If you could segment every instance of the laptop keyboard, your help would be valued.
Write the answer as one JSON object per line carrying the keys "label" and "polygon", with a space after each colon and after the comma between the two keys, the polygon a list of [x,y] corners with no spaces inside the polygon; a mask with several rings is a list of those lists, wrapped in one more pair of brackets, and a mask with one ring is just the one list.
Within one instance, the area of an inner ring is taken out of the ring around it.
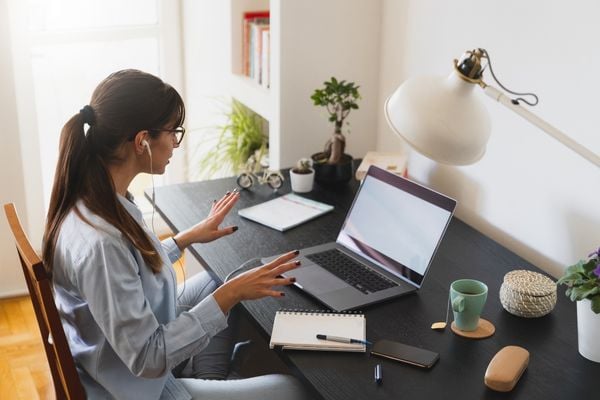
{"label": "laptop keyboard", "polygon": [[340,251],[336,249],[332,249],[323,252],[311,254],[305,257],[319,265],[365,294],[377,292],[398,285],[394,282],[374,272]]}

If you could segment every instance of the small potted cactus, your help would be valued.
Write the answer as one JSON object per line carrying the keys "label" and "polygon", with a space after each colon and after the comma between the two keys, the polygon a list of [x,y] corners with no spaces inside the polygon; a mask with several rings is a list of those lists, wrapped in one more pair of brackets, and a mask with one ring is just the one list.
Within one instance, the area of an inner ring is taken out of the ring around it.
{"label": "small potted cactus", "polygon": [[315,172],[312,166],[312,161],[307,158],[301,158],[297,163],[297,165],[290,170],[290,178],[292,191],[299,193],[311,192],[312,191]]}

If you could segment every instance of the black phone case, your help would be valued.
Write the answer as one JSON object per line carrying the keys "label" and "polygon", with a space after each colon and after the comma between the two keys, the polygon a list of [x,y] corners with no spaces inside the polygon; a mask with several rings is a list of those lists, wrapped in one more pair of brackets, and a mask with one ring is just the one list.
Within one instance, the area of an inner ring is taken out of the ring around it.
{"label": "black phone case", "polygon": [[372,355],[386,358],[423,368],[430,368],[439,360],[439,354],[435,352],[401,343],[388,340],[382,340],[375,343],[371,351]]}

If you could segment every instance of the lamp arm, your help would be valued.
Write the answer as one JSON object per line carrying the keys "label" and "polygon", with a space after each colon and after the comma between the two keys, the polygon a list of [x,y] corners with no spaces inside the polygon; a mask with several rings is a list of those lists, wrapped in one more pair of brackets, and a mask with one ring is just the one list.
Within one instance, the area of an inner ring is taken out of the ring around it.
{"label": "lamp arm", "polygon": [[595,153],[569,137],[564,133],[551,125],[542,119],[521,106],[517,103],[513,103],[512,99],[507,96],[498,89],[486,84],[483,88],[486,95],[502,104],[527,120],[581,156],[598,167],[600,167],[600,157]]}

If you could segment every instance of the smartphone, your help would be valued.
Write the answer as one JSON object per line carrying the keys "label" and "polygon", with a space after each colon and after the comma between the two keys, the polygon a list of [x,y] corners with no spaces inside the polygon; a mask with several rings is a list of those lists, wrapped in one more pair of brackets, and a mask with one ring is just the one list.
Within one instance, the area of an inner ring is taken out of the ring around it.
{"label": "smartphone", "polygon": [[436,363],[439,358],[439,354],[435,352],[397,342],[388,340],[380,340],[373,345],[371,352],[372,355],[383,357],[424,368],[431,368]]}

